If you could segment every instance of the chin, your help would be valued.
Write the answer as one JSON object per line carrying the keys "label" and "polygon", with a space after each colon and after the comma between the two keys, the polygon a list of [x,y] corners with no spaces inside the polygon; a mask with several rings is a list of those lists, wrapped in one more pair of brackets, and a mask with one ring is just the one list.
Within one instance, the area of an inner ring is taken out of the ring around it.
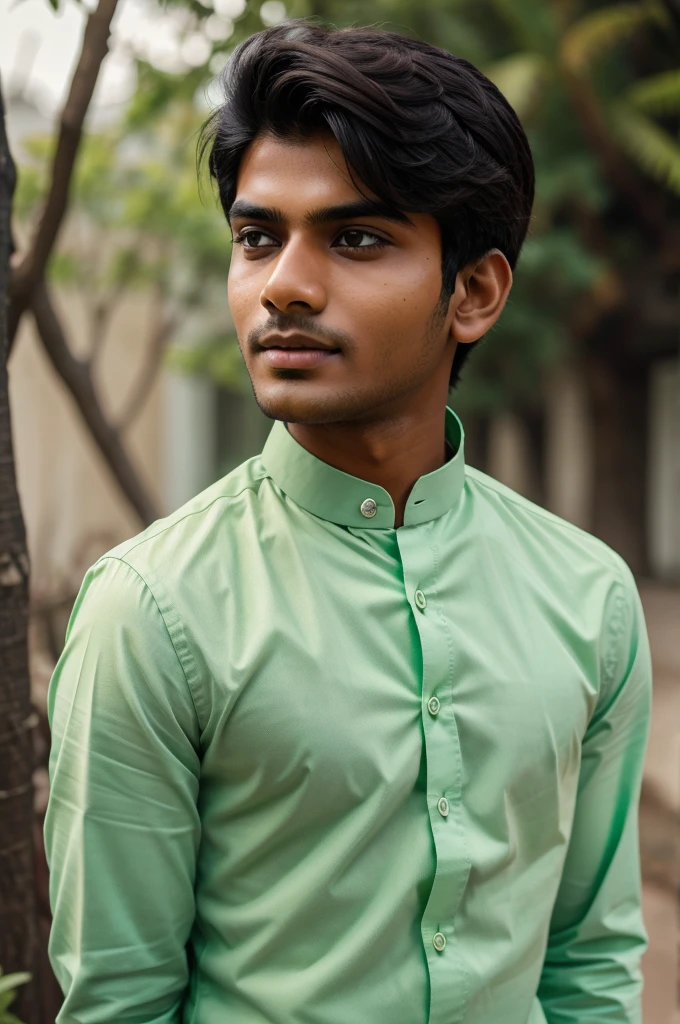
{"label": "chin", "polygon": [[369,412],[371,406],[362,401],[362,395],[340,392],[335,388],[315,386],[313,382],[299,378],[280,380],[252,386],[256,402],[263,414],[273,420],[313,425],[339,422],[349,419],[356,419]]}

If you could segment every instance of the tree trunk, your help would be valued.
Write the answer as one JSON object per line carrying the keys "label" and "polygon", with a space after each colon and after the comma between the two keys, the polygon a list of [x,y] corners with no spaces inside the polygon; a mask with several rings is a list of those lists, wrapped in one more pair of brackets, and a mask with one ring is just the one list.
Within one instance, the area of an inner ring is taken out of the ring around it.
{"label": "tree trunk", "polygon": [[37,1020],[36,976],[37,940],[33,854],[32,720],[27,637],[28,615],[28,561],[25,533],[15,476],[8,395],[7,360],[8,345],[7,322],[7,305],[11,243],[10,215],[16,175],[5,132],[3,99],[0,91],[0,667],[0,965],[6,973],[27,970],[33,974],[33,982],[19,990],[16,1008],[18,1015],[29,1024]]}

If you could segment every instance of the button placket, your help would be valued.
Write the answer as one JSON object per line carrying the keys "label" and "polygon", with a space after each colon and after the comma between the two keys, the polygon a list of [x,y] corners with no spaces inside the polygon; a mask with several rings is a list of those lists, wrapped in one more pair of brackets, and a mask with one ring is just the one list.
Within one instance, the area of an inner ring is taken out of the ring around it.
{"label": "button placket", "polygon": [[464,827],[458,814],[461,780],[460,749],[456,718],[452,707],[447,706],[446,715],[441,715],[442,698],[434,695],[448,693],[452,685],[453,665],[453,640],[447,620],[437,610],[437,565],[436,561],[437,527],[433,525],[426,529],[397,531],[406,595],[412,594],[410,601],[420,641],[422,656],[422,698],[421,708],[427,775],[426,801],[436,859],[433,882],[421,922],[421,932],[428,963],[431,997],[428,1024],[444,1024],[451,1020],[452,1006],[462,1010],[460,981],[465,971],[453,937],[456,912],[470,868],[464,841]]}

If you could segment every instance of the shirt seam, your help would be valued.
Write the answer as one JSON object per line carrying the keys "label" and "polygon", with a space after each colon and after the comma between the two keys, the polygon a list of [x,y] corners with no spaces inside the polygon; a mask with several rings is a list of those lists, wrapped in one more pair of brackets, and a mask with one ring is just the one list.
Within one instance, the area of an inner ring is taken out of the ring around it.
{"label": "shirt seam", "polygon": [[586,731],[598,717],[600,711],[608,701],[620,659],[619,642],[630,622],[630,606],[627,598],[628,588],[622,573],[622,565],[626,564],[622,558],[605,543],[587,532],[543,509],[539,506],[525,504],[521,496],[515,497],[512,493],[508,494],[494,486],[494,481],[488,482],[475,475],[472,478],[482,487],[523,510],[569,533],[588,537],[596,542],[600,555],[603,568],[608,568],[613,574],[613,583],[617,592],[614,598],[614,611],[601,623],[600,634],[605,638],[603,655],[599,658],[600,686],[596,702],[586,726]]}
{"label": "shirt seam", "polygon": [[621,574],[618,570],[615,581],[616,591],[613,610],[608,617],[605,626],[607,640],[601,662],[601,671],[602,683],[596,707],[591,718],[597,717],[598,708],[606,704],[610,697],[611,688],[615,685],[615,681],[621,658],[620,642],[631,622],[630,607],[627,597],[627,589]]}
{"label": "shirt seam", "polygon": [[[174,653],[183,676],[200,731],[202,732],[202,725],[196,702],[194,691],[189,679],[185,665],[179,653],[175,639],[160,602],[152,587],[139,570],[125,559],[118,556],[106,554],[101,557],[100,562],[108,560],[123,564],[137,576],[152,598],[160,616],[171,644]],[[183,631],[180,618],[173,605],[168,600],[168,609],[173,611],[179,627]],[[179,638],[183,641],[182,646],[187,648],[187,654],[190,653],[184,637]]]}
{"label": "shirt seam", "polygon": [[[221,501],[227,501],[234,500],[239,497],[246,491],[251,490],[255,492],[259,489],[255,487],[251,484],[247,484],[234,494],[224,495],[219,495],[207,504],[198,509],[186,513],[180,518],[175,520],[155,533],[148,536],[143,536],[135,543],[124,551],[124,557],[113,555],[106,555],[101,557],[109,557],[118,558],[123,561],[134,551],[146,543],[156,539],[166,532],[178,526],[188,518],[207,512],[212,506]],[[264,473],[257,481],[258,486],[264,480],[270,478],[268,474]]]}

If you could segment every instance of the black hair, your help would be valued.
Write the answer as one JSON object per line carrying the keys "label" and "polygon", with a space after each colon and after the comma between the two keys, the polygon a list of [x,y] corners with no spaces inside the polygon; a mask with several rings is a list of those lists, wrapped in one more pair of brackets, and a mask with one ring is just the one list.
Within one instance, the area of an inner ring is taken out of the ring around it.
{"label": "black hair", "polygon": [[[435,46],[381,29],[367,28],[328,29],[305,21],[292,21],[254,34],[235,48],[221,76],[225,100],[202,127],[199,143],[199,160],[209,151],[209,170],[217,185],[222,208],[227,216],[233,203],[240,160],[247,146],[260,134],[298,139],[329,130],[338,142],[358,188],[361,184],[396,212],[430,213],[439,221],[442,237],[442,303],[449,301],[459,270],[497,247],[514,270],[529,224],[534,192],[534,169],[530,146],[517,115],[497,87],[472,64]],[[450,384],[455,385],[472,345],[459,345],[454,356]]]}

